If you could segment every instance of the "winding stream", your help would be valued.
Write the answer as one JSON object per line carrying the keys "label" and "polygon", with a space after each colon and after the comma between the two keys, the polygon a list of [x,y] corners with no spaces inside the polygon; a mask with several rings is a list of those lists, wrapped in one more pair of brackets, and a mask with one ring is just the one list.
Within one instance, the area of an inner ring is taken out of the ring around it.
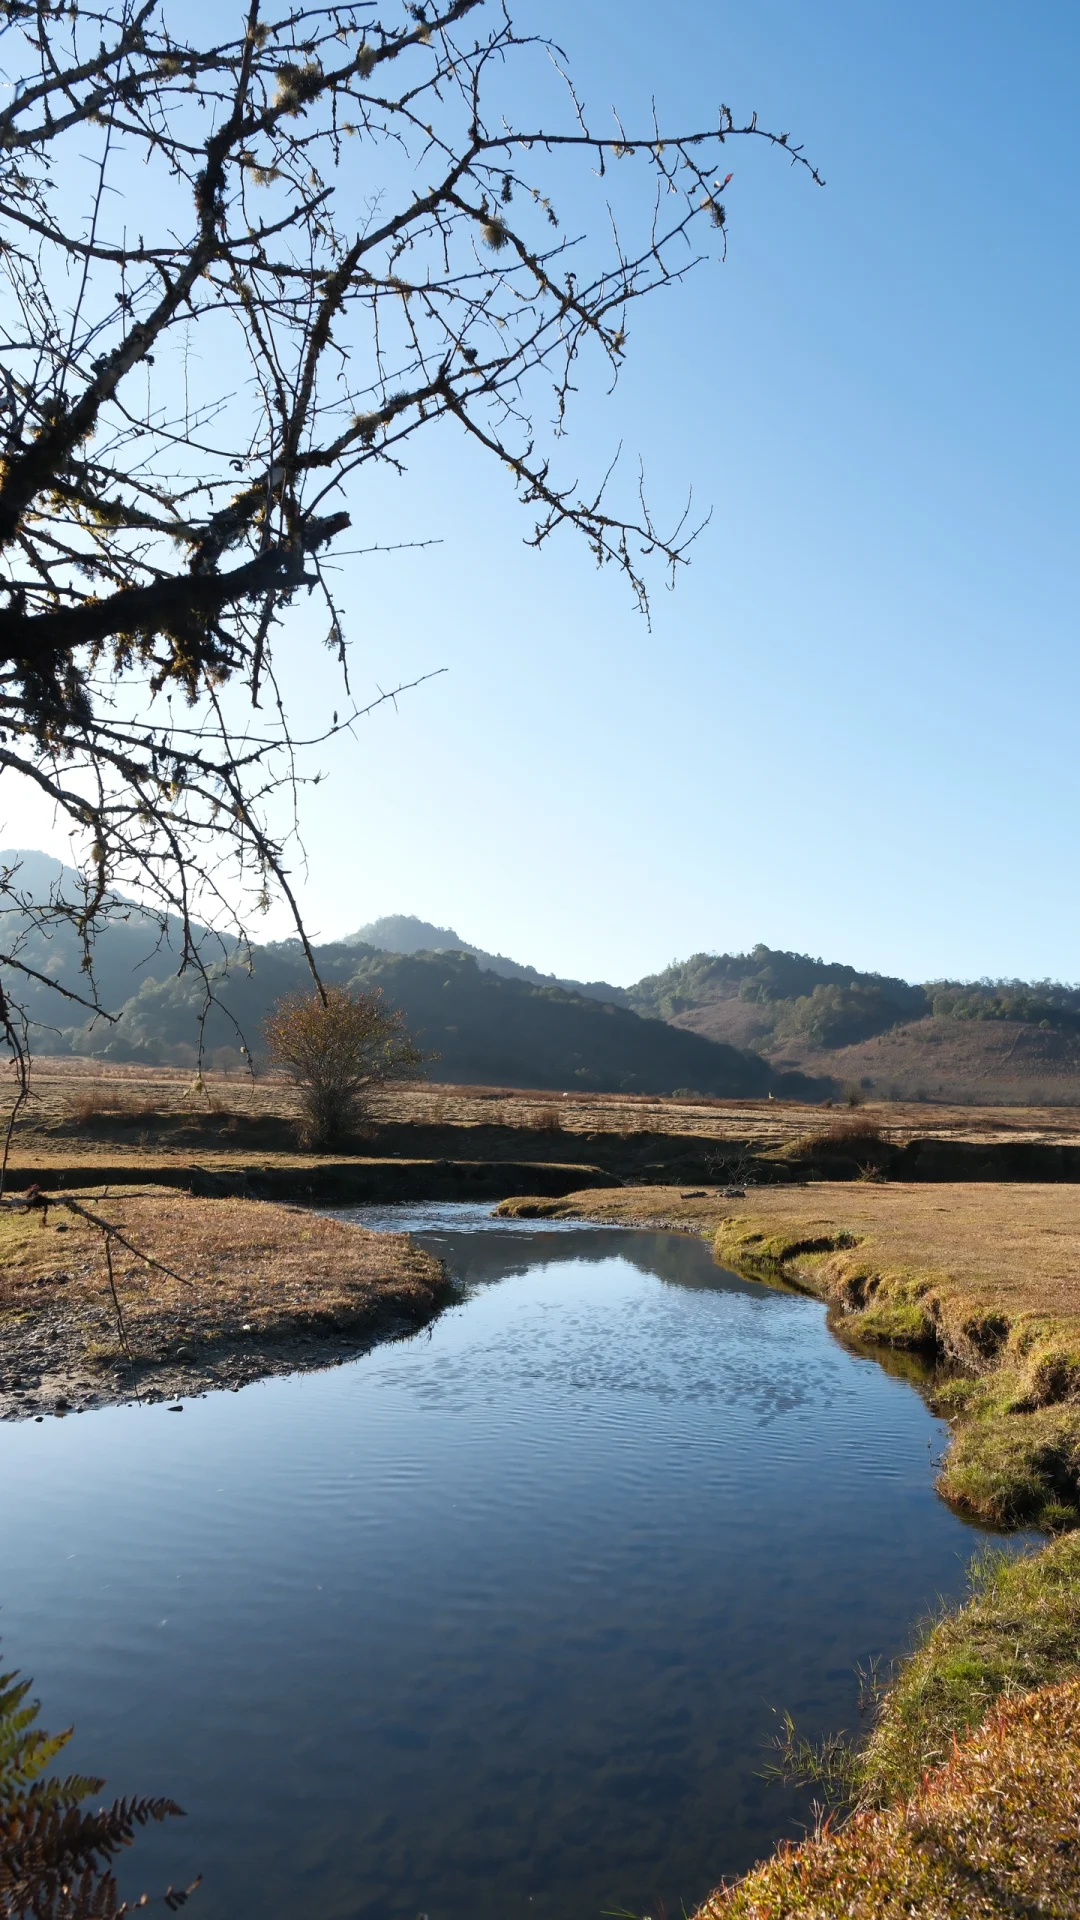
{"label": "winding stream", "polygon": [[464,1281],[467,1295],[424,1332],[344,1366],[188,1402],[181,1417],[159,1404],[0,1427],[0,1631],[4,1664],[34,1675],[45,1726],[77,1725],[65,1762],[109,1777],[109,1792],[170,1793],[189,1816],[138,1840],[125,1891],[205,1876],[191,1920],[346,1920],[593,1920],[606,1910],[677,1914],[807,1820],[807,1797],[762,1782],[767,1743],[785,1707],[809,1735],[855,1722],[858,1664],[900,1649],[920,1612],[963,1589],[963,1566],[980,1539],[933,1496],[931,1466],[945,1434],[911,1386],[833,1340],[820,1304],[720,1272],[704,1244],[682,1236],[490,1221],[483,1206],[346,1211],[366,1223],[414,1227]]}

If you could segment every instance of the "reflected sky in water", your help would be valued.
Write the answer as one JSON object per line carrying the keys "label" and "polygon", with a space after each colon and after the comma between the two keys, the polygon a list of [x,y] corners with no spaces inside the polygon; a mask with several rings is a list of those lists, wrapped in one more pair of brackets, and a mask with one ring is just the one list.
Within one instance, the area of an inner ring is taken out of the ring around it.
{"label": "reflected sky in water", "polygon": [[704,1243],[685,1237],[528,1222],[495,1229],[483,1209],[397,1209],[379,1225],[413,1226],[464,1282],[464,1297],[426,1331],[344,1366],[189,1402],[181,1416],[158,1404],[0,1428],[0,1624],[6,1661],[34,1674],[46,1726],[77,1723],[70,1764],[108,1774],[110,1790],[174,1794],[189,1818],[140,1840],[127,1889],[205,1873],[192,1919],[329,1920],[592,1920],[606,1909],[677,1913],[808,1818],[806,1799],[761,1781],[777,1710],[790,1709],[809,1735],[855,1720],[857,1663],[899,1650],[920,1612],[962,1589],[964,1564],[980,1538],[935,1500],[931,1479],[945,1435],[913,1388],[833,1341],[819,1304],[722,1273]]}

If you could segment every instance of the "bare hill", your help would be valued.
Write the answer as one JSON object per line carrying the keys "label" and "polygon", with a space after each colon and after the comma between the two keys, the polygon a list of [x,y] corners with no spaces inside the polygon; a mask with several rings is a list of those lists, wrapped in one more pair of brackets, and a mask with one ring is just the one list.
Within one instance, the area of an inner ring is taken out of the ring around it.
{"label": "bare hill", "polygon": [[1045,1031],[1033,1022],[964,1022],[928,1017],[827,1055],[808,1046],[782,1046],[765,1052],[773,1066],[819,1073],[828,1070],[846,1086],[856,1085],[875,1098],[1040,1106],[1080,1104],[1080,1033]]}

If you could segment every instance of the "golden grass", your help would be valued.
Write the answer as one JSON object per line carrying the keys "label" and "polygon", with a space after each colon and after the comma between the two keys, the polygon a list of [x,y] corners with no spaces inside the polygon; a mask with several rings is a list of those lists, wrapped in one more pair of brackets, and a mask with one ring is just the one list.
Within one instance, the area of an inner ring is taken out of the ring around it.
{"label": "golden grass", "polygon": [[146,1120],[156,1115],[158,1108],[153,1100],[107,1084],[103,1087],[94,1085],[68,1094],[65,1102],[67,1114],[75,1127],[84,1128],[103,1118],[108,1119]]}
{"label": "golden grass", "polygon": [[998,1920],[998,1916],[1039,1915],[1045,1920],[1071,1920],[1080,1909],[1080,1682],[1073,1680],[1009,1701],[962,1743],[944,1766],[928,1774],[910,1801],[894,1810],[856,1815],[837,1830],[782,1851],[733,1887],[716,1891],[699,1909],[697,1920],[884,1920]]}
{"label": "golden grass", "polygon": [[[858,1238],[858,1261],[837,1262],[837,1275],[858,1264],[922,1277],[930,1274],[949,1296],[1014,1316],[1025,1313],[1080,1314],[1080,1185],[975,1182],[888,1184],[833,1181],[750,1190],[744,1200],[725,1200],[718,1191],[707,1192],[702,1199],[683,1200],[677,1187],[638,1187],[577,1194],[551,1204],[626,1223],[660,1219],[701,1231],[723,1232],[722,1246],[785,1260],[803,1241],[852,1234]],[[817,1269],[817,1284],[829,1277]]]}
{"label": "golden grass", "polygon": [[[376,1125],[428,1128],[536,1130],[539,1116],[555,1108],[563,1134],[619,1135],[649,1133],[745,1143],[752,1151],[775,1152],[806,1136],[851,1123],[878,1128],[889,1141],[899,1143],[914,1137],[1011,1142],[1022,1140],[1080,1144],[1080,1107],[1005,1108],[867,1102],[852,1116],[798,1103],[572,1092],[554,1097],[551,1091],[423,1083],[386,1088],[373,1099],[371,1118]],[[148,1115],[227,1113],[251,1121],[293,1121],[297,1112],[295,1089],[282,1077],[268,1073],[253,1081],[246,1073],[207,1071],[198,1087],[189,1068],[125,1066],[72,1058],[44,1057],[35,1063],[32,1099],[17,1128],[16,1157],[39,1164],[72,1151],[57,1135],[70,1139],[75,1103],[85,1101],[90,1131],[95,1113],[104,1121],[114,1098],[123,1110],[139,1106]],[[156,1143],[149,1151],[169,1153],[168,1143]],[[147,1151],[129,1143],[134,1156]]]}
{"label": "golden grass", "polygon": [[[244,1335],[259,1338],[307,1327],[329,1331],[361,1326],[389,1313],[420,1320],[431,1312],[443,1282],[440,1264],[399,1235],[378,1235],[297,1209],[243,1199],[204,1200],[172,1192],[122,1193],[112,1198],[85,1193],[72,1197],[124,1237],[112,1239],[113,1270],[130,1346],[136,1357],[160,1358],[162,1346],[179,1339],[203,1343]],[[11,1211],[0,1216],[0,1322],[29,1319],[59,1306],[75,1337],[119,1348],[101,1228],[58,1202],[46,1214]]]}

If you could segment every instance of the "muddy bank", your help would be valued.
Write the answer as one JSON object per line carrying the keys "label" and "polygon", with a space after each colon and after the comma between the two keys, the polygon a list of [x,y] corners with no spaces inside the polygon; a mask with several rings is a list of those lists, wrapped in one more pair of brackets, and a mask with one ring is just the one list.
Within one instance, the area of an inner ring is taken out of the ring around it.
{"label": "muddy bank", "polygon": [[0,1418],[15,1419],[73,1412],[134,1399],[157,1400],[238,1387],[265,1376],[342,1363],[385,1339],[399,1338],[429,1321],[453,1293],[441,1264],[401,1235],[378,1235],[295,1208],[242,1199],[209,1200],[156,1190],[102,1197],[97,1190],[29,1208],[13,1207],[0,1216]]}
{"label": "muddy bank", "polygon": [[251,1335],[205,1343],[196,1338],[185,1342],[185,1352],[163,1359],[138,1354],[133,1363],[119,1350],[111,1360],[86,1359],[86,1340],[67,1314],[44,1312],[33,1328],[13,1328],[0,1321],[0,1419],[11,1420],[82,1412],[107,1405],[178,1400],[220,1390],[235,1391],[262,1378],[341,1365],[362,1355],[381,1342],[409,1336],[438,1310],[434,1305],[429,1313],[407,1314],[386,1309],[335,1331],[282,1330],[270,1335]]}
{"label": "muddy bank", "polygon": [[483,1160],[463,1158],[323,1158],[290,1156],[275,1162],[253,1162],[221,1153],[197,1161],[169,1160],[149,1150],[126,1157],[111,1157],[99,1151],[90,1157],[20,1163],[8,1172],[7,1192],[18,1198],[33,1187],[50,1195],[82,1191],[92,1180],[96,1190],[140,1187],[150,1184],[203,1198],[240,1198],[319,1205],[355,1205],[437,1200],[496,1200],[517,1194],[560,1195],[585,1189],[620,1185],[616,1175],[600,1167],[578,1161]]}
{"label": "muddy bank", "polygon": [[1080,1143],[1075,1124],[1017,1128],[949,1114],[946,1128],[935,1117],[882,1107],[826,1111],[774,1102],[719,1108],[625,1102],[592,1108],[578,1098],[539,1101],[496,1096],[454,1101],[434,1094],[390,1096],[348,1150],[318,1157],[298,1150],[294,1119],[282,1112],[162,1107],[106,1081],[71,1108],[18,1130],[8,1187],[158,1182],[210,1195],[225,1193],[342,1204],[563,1194],[589,1187],[611,1185],[779,1186],[873,1176],[907,1184],[948,1181],[1080,1184]]}

